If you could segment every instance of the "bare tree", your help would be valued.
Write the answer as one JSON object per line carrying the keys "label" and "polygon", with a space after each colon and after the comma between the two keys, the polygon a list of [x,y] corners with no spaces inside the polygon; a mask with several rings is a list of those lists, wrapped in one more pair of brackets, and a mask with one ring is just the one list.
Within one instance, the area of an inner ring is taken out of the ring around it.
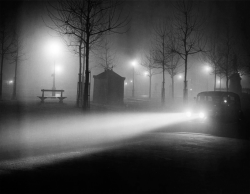
{"label": "bare tree", "polygon": [[187,78],[188,60],[189,56],[203,51],[204,49],[205,44],[203,40],[202,30],[201,32],[202,22],[198,20],[200,19],[198,15],[194,12],[194,2],[192,1],[183,0],[179,1],[176,1],[174,5],[175,10],[174,15],[174,31],[176,35],[176,43],[172,49],[173,52],[179,54],[182,60],[183,58],[184,62],[184,88],[183,97],[184,103],[186,103],[188,99],[188,85]]}
{"label": "bare tree", "polygon": [[216,77],[220,77],[220,89],[221,87],[221,78],[225,76],[226,82],[226,89],[228,92],[229,86],[229,82],[231,75],[236,74],[234,73],[239,73],[243,75],[247,74],[247,62],[248,60],[245,54],[245,50],[242,46],[241,42],[239,40],[239,30],[235,29],[235,25],[231,19],[232,17],[225,16],[221,18],[220,25],[216,26],[210,35],[210,40],[208,46],[208,50],[204,53],[205,57],[205,60],[209,62],[213,68],[214,80],[214,90],[216,90]]}
{"label": "bare tree", "polygon": [[173,23],[172,21],[169,25],[168,30],[168,36],[167,34],[168,40],[167,50],[169,58],[169,59],[166,64],[166,69],[169,74],[170,75],[172,84],[171,85],[171,93],[172,99],[174,102],[174,78],[179,72],[181,67],[184,64],[180,63],[180,55],[177,54],[172,51],[172,48],[177,48],[176,39],[176,37],[173,30]]}
{"label": "bare tree", "polygon": [[153,51],[154,59],[156,66],[162,70],[162,83],[161,98],[161,102],[163,106],[165,103],[165,77],[166,65],[169,60],[169,53],[167,47],[169,43],[168,37],[168,33],[167,24],[168,23],[164,22],[159,24],[154,28],[154,35],[155,37],[154,42],[153,46],[154,45]]}
{"label": "bare tree", "polygon": [[151,99],[151,91],[152,81],[152,77],[157,74],[161,73],[157,67],[156,67],[154,58],[153,53],[153,51],[149,51],[149,54],[146,54],[145,59],[143,59],[141,60],[141,64],[144,68],[145,66],[146,72],[146,76],[150,77],[149,78],[149,99]]}
{"label": "bare tree", "polygon": [[99,60],[99,64],[98,66],[105,69],[112,69],[117,66],[116,65],[114,62],[115,60],[116,54],[112,49],[112,44],[111,40],[108,39],[107,35],[103,37],[98,46],[99,48],[97,50],[98,53],[96,55],[98,56]]}
{"label": "bare tree", "polygon": [[[59,33],[64,35],[73,36],[79,44],[79,61],[81,61],[81,51],[82,45],[83,43],[86,50],[85,57],[85,64],[86,68],[85,73],[85,83],[83,95],[83,109],[86,110],[89,108],[89,99],[90,95],[89,90],[89,79],[90,81],[89,73],[89,59],[91,46],[101,37],[107,32],[112,33],[117,33],[119,28],[124,27],[127,23],[127,18],[121,20],[121,9],[118,14],[118,1],[96,0],[78,0],[74,1],[60,1],[55,5],[51,5],[52,8],[57,11],[57,15],[52,12],[49,12],[50,17],[55,25],[56,29]],[[80,67],[79,72],[81,72],[81,62],[80,63]],[[81,78],[79,74],[79,83]]]}
{"label": "bare tree", "polygon": [[207,51],[203,53],[204,57],[204,60],[208,62],[211,66],[213,69],[212,73],[214,74],[214,91],[216,91],[216,85],[217,77],[218,75],[221,79],[222,72],[220,70],[219,66],[221,62],[222,58],[222,56],[218,51],[218,40],[219,42],[217,35],[213,34],[211,34],[210,37],[210,44],[208,45],[209,47]]}
{"label": "bare tree", "polygon": [[229,86],[229,81],[230,77],[234,72],[238,72],[239,71],[235,69],[237,68],[235,63],[237,63],[235,60],[235,39],[231,29],[228,22],[226,22],[225,26],[224,24],[224,29],[220,38],[219,53],[220,56],[221,54],[222,59],[219,64],[219,69],[220,73],[224,75],[226,79],[226,89],[228,92]]}
{"label": "bare tree", "polygon": [[84,45],[84,41],[85,37],[84,30],[85,26],[83,19],[85,13],[86,5],[84,1],[57,1],[53,2],[49,2],[47,8],[48,15],[52,22],[52,24],[46,25],[55,31],[63,38],[66,36],[66,38],[69,38],[69,42],[67,42],[68,46],[76,47],[78,51],[74,50],[74,51],[79,57],[79,70],[78,74],[77,95],[77,101],[76,103],[78,107],[80,104],[81,88],[82,90],[81,84],[84,78],[82,75],[82,70],[84,67],[82,63],[85,56],[82,52]]}
{"label": "bare tree", "polygon": [[176,55],[172,53],[171,56],[171,58],[169,62],[168,62],[166,67],[167,71],[169,74],[170,75],[172,84],[171,85],[171,92],[172,100],[174,100],[174,78],[178,73],[180,71],[180,67],[183,65],[180,63],[180,56],[178,55]]}

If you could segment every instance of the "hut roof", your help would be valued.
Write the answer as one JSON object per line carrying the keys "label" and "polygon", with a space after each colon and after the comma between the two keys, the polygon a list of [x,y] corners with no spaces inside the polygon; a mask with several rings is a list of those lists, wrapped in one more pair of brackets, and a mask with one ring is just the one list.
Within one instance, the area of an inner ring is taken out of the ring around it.
{"label": "hut roof", "polygon": [[119,75],[112,70],[107,69],[107,70],[104,71],[104,72],[97,75],[92,76],[96,79],[96,78],[99,79],[105,79],[109,77],[113,77],[117,79],[124,79],[126,78]]}

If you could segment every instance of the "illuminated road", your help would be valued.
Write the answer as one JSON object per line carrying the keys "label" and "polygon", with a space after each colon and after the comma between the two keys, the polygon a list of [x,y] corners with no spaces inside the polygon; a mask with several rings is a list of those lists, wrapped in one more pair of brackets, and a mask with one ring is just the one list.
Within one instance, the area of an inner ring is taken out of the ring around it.
{"label": "illuminated road", "polygon": [[120,141],[148,132],[154,131],[160,128],[169,128],[176,124],[180,124],[189,120],[183,113],[133,113],[129,112],[123,113],[97,113],[85,115],[81,113],[72,112],[71,113],[64,110],[64,113],[57,112],[53,114],[53,111],[47,112],[42,111],[43,114],[36,112],[33,114],[30,113],[22,114],[14,119],[12,117],[8,117],[1,122],[0,141],[0,160],[9,159],[15,159],[37,155],[41,155],[51,153],[55,153],[75,150],[81,148],[97,146]]}
{"label": "illuminated road", "polygon": [[[95,193],[220,193],[249,193],[250,169],[250,152],[249,141],[229,137],[234,135],[239,126],[233,123],[212,123],[198,124],[190,120],[184,115],[180,113],[166,113],[162,112],[138,113],[129,112],[123,113],[95,113],[86,115],[81,113],[60,110],[55,112],[39,107],[39,111],[34,111],[35,115],[30,109],[26,115],[24,110],[19,114],[8,116],[1,122],[0,151],[0,193],[23,193],[72,193],[77,192],[82,193],[86,192]],[[218,136],[214,136],[219,128],[222,132]]]}

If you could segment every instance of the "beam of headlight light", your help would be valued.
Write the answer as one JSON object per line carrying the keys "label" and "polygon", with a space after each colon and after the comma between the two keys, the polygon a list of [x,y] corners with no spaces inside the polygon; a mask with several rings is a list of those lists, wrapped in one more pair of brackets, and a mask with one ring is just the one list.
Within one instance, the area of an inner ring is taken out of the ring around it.
{"label": "beam of headlight light", "polygon": [[77,115],[69,117],[61,116],[63,117],[45,118],[37,120],[29,118],[22,120],[19,124],[19,128],[12,129],[11,132],[8,128],[13,128],[17,126],[6,126],[6,131],[1,131],[0,142],[1,147],[9,150],[18,148],[21,156],[26,156],[35,151],[33,150],[46,150],[58,147],[65,149],[70,148],[76,149],[93,146],[98,146],[105,143],[110,143],[135,136],[145,132],[149,132],[157,129],[161,127],[166,127],[175,124],[187,121],[195,117],[189,118],[183,113],[129,113],[119,114],[110,114],[100,115],[100,114],[85,116],[81,115]]}
{"label": "beam of headlight light", "polygon": [[187,111],[186,112],[187,117],[191,117],[192,115],[192,111],[189,110]]}
{"label": "beam of headlight light", "polygon": [[202,112],[200,112],[199,115],[199,117],[203,119],[204,117],[205,119],[205,114]]}

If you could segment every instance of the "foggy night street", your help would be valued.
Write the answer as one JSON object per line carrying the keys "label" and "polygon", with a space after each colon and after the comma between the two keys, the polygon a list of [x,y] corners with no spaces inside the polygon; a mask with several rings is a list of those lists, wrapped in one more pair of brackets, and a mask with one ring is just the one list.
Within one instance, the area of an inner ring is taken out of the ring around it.
{"label": "foggy night street", "polygon": [[250,1],[222,0],[27,0],[0,0],[0,194],[73,193],[118,193],[222,194],[250,194],[250,11]]}

